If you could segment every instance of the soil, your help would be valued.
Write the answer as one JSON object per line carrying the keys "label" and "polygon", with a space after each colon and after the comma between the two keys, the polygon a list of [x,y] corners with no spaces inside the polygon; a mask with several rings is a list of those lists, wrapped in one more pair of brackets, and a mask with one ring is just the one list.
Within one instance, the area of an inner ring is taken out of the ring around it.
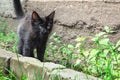
{"label": "soil", "polygon": [[[108,26],[109,27],[117,33],[111,34],[109,36],[112,42],[116,43],[120,38],[120,3],[118,2],[115,3],[114,1],[110,2],[110,0],[107,3],[107,0],[106,1],[106,2],[101,1],[97,2],[98,1],[92,2],[88,1],[84,2],[80,1],[50,1],[46,2],[29,0],[25,3],[24,7],[24,11],[25,9],[26,14],[30,14],[33,10],[37,11],[40,15],[41,17],[44,16],[49,15],[47,14],[51,13],[54,9],[56,12],[54,23],[53,32],[56,32],[59,37],[60,35],[63,39],[63,43],[74,43],[76,38],[79,37],[84,37],[91,38],[96,34],[102,31],[104,31],[104,26]],[[10,27],[14,29],[16,31],[17,26],[18,22],[16,19],[6,18],[7,21]]]}

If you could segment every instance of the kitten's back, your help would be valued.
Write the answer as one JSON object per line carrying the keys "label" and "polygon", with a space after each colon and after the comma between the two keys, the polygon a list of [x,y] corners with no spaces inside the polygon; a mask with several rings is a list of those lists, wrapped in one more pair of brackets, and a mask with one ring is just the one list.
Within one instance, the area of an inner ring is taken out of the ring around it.
{"label": "kitten's back", "polygon": [[[17,32],[19,33],[17,34],[25,34],[25,32],[31,31],[32,26],[31,23],[31,19],[30,15],[26,15],[25,17],[21,19],[19,24]],[[21,33],[21,31],[22,31],[22,32]]]}

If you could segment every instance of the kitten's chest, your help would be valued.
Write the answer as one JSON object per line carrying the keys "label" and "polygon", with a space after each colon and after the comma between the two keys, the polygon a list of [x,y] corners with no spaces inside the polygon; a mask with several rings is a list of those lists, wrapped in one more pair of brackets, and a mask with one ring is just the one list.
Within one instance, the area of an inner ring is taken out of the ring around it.
{"label": "kitten's chest", "polygon": [[41,40],[39,37],[36,37],[36,39],[35,37],[33,41],[37,44],[41,44],[42,41]]}
{"label": "kitten's chest", "polygon": [[35,40],[36,44],[37,45],[41,45],[41,46],[45,44],[46,44],[47,39],[45,38],[40,39],[42,38],[40,38],[38,38]]}

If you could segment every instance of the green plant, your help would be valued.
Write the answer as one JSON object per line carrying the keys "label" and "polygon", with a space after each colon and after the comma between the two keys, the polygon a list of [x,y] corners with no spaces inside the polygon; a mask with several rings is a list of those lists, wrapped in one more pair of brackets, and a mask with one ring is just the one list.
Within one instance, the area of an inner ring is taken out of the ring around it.
{"label": "green plant", "polygon": [[[107,27],[107,32],[102,32],[98,34],[92,39],[93,43],[93,44],[90,49],[87,50],[81,49],[81,45],[78,46],[79,53],[82,54],[82,55],[84,59],[85,65],[83,70],[84,72],[88,72],[89,74],[93,74],[104,79],[105,80],[109,80],[120,79],[120,71],[119,67],[120,63],[119,60],[120,62],[120,53],[119,55],[120,51],[119,49],[120,47],[120,39],[116,44],[116,45],[111,42],[108,37],[107,38],[109,32],[113,32],[109,30],[108,29]],[[82,62],[81,61],[79,58],[76,62],[76,65],[78,65]]]}
{"label": "green plant", "polygon": [[45,72],[46,74],[45,70],[44,65],[43,63],[42,70],[38,69],[38,71],[34,71],[34,79],[37,80],[45,80],[46,79],[45,75],[46,76]]}
{"label": "green plant", "polygon": [[6,20],[0,17],[0,32],[4,34],[6,34],[7,30],[7,26],[8,26],[5,21]]}
{"label": "green plant", "polygon": [[49,61],[47,60],[51,61],[62,64],[62,65],[70,67],[68,66],[73,66],[69,64],[68,64],[71,59],[72,61],[73,56],[72,55],[75,48],[74,45],[70,44],[63,44],[62,41],[62,37],[56,35],[56,33],[53,33],[50,38],[50,42],[47,47],[45,56],[45,60]]}
{"label": "green plant", "polygon": [[[10,73],[5,75],[5,73],[4,75],[1,69],[0,74],[0,80],[20,80],[15,76],[17,75],[14,75],[12,71],[8,70],[6,70]],[[21,80],[27,80],[29,79],[25,78],[25,76],[21,76]]]}
{"label": "green plant", "polygon": [[10,30],[7,34],[3,34],[1,31],[0,34],[0,42],[1,40],[0,44],[1,48],[3,48],[10,51],[15,52],[17,52],[17,47],[16,49],[17,41],[17,37],[15,32],[11,30],[11,32]]}
{"label": "green plant", "polygon": [[[48,43],[47,51],[46,49],[47,54],[47,58],[50,57],[51,56],[54,57],[51,61],[54,61],[63,65],[67,67],[73,68],[74,69],[80,71],[82,70],[84,72],[101,78],[105,80],[107,80],[120,79],[120,71],[119,67],[120,63],[120,40],[115,44],[114,44],[109,40],[108,35],[109,33],[113,33],[115,31],[111,31],[106,25],[105,30],[105,32],[101,32],[101,33],[95,35],[95,37],[91,40],[92,44],[93,45],[90,45],[89,49],[87,49],[85,48],[86,44],[86,38],[84,38],[80,37],[76,39],[77,43],[76,45],[70,44],[61,44],[61,42],[62,38],[56,36],[56,33],[53,34],[51,39],[53,40],[49,45]],[[49,57],[49,52],[50,54],[51,52],[50,56]]]}
{"label": "green plant", "polygon": [[[17,41],[17,37],[16,33],[12,30],[9,30],[7,23],[4,21],[6,20],[0,17],[0,48],[2,48],[13,52],[17,53],[17,47],[16,49]],[[0,80],[18,80],[18,78],[14,75],[12,71],[6,70],[10,73],[8,75],[4,75],[2,70],[0,68]],[[29,80],[24,76],[25,75],[21,76],[21,80]],[[2,64],[1,62],[0,64]]]}
{"label": "green plant", "polygon": [[10,29],[5,21],[6,20],[0,17],[0,47],[13,52],[17,52],[16,46],[17,44],[17,37],[16,33],[12,30],[8,30]]}

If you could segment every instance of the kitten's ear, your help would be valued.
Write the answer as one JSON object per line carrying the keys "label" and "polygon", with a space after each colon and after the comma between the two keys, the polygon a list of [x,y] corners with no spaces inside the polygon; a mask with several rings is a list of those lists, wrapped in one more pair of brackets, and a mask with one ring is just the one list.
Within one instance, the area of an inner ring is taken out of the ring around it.
{"label": "kitten's ear", "polygon": [[36,11],[33,11],[32,14],[32,20],[35,21],[40,19],[40,17]]}
{"label": "kitten's ear", "polygon": [[47,20],[53,20],[54,19],[55,11],[51,12],[47,17],[46,16]]}

